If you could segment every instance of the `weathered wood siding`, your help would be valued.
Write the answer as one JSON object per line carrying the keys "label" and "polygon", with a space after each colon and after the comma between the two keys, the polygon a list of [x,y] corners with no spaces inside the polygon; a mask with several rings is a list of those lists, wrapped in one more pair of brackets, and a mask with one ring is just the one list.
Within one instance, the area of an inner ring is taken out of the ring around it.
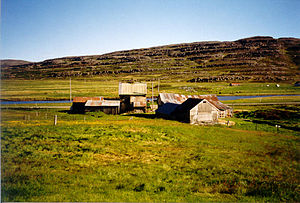
{"label": "weathered wood siding", "polygon": [[126,83],[119,83],[119,95],[146,95],[147,93],[147,84],[145,83],[132,83],[134,84]]}
{"label": "weathered wood siding", "polygon": [[205,101],[203,101],[190,110],[189,114],[190,118],[190,123],[193,124],[216,124],[218,121],[218,111],[213,105],[208,102],[204,100]]}

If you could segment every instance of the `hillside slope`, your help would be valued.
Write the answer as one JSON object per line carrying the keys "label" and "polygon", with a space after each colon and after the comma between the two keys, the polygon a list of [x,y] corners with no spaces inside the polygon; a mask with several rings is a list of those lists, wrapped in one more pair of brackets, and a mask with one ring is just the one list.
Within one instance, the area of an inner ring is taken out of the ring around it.
{"label": "hillside slope", "polygon": [[234,41],[219,42],[211,41],[169,45],[149,48],[121,51],[100,55],[86,56],[68,57],[46,60],[42,62],[14,66],[7,68],[2,68],[2,78],[24,78],[28,79],[47,78],[84,77],[106,76],[108,75],[121,77],[126,76],[144,76],[159,75],[161,79],[176,80],[181,80],[193,82],[228,81],[274,81],[278,82],[299,80],[300,76],[300,39],[296,38],[283,38],[275,39],[271,37],[253,37]]}
{"label": "hillside slope", "polygon": [[15,66],[27,64],[33,63],[31,62],[22,60],[6,59],[4,60],[0,60],[0,65],[2,68],[6,67]]}

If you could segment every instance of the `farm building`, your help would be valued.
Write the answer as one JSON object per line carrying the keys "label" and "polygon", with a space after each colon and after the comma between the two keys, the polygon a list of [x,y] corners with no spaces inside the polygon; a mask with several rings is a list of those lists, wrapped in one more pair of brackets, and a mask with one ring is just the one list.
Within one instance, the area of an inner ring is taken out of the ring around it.
{"label": "farm building", "polygon": [[74,96],[73,101],[71,108],[71,112],[76,113],[84,113],[85,111],[85,105],[88,100],[98,101],[102,101],[104,100],[103,97],[75,97]]}
{"label": "farm building", "polygon": [[175,109],[172,113],[172,118],[173,116],[176,120],[188,123],[195,124],[216,124],[218,121],[218,109],[212,104],[205,99],[201,99],[189,98]]}
{"label": "farm building", "polygon": [[155,112],[157,117],[168,119],[172,119],[172,114],[179,105],[180,104],[169,103],[167,103],[163,105],[158,108]]}
{"label": "farm building", "polygon": [[147,84],[145,83],[119,83],[119,95],[121,102],[120,112],[122,113],[131,111],[138,112],[144,112],[146,111],[147,103],[146,99],[147,89]]}
{"label": "farm building", "polygon": [[167,103],[163,105],[156,110],[156,115],[163,118],[177,120],[183,122],[194,124],[206,125],[209,124],[216,124],[218,121],[218,110],[215,106],[205,99],[203,99],[189,98],[181,104]]}
{"label": "farm building", "polygon": [[219,101],[216,95],[183,95],[171,93],[160,93],[158,97],[158,106],[160,107],[166,103],[181,104],[190,98],[201,99],[205,99],[208,101],[218,109],[218,118],[231,117],[232,117],[233,109]]}
{"label": "farm building", "polygon": [[85,110],[88,111],[101,111],[107,114],[113,114],[115,115],[120,113],[120,101],[118,100],[106,100],[100,101],[96,100],[88,100],[85,105]]}
{"label": "farm building", "polygon": [[242,84],[240,83],[230,83],[229,86],[240,86]]}
{"label": "farm building", "polygon": [[120,110],[120,101],[118,100],[104,100],[104,98],[102,97],[75,97],[73,100],[73,105],[72,103],[71,111],[74,113],[83,113],[87,111],[101,111],[107,114],[119,114]]}

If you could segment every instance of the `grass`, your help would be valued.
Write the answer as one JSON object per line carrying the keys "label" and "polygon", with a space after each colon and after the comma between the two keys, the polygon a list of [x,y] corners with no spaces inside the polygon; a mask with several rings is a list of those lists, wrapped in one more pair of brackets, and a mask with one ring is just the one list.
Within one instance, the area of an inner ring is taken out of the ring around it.
{"label": "grass", "polygon": [[278,106],[267,107],[263,107],[257,110],[247,111],[243,111],[236,114],[235,115],[236,117],[241,118],[251,119],[253,121],[251,122],[260,123],[265,123],[274,126],[278,125],[282,127],[280,128],[292,129],[296,131],[300,131],[300,105],[276,105]]}
{"label": "grass", "polygon": [[[122,115],[106,115],[102,113],[88,113],[84,115],[73,115],[61,110],[2,110],[2,121],[1,161],[2,201],[96,201],[145,202],[164,201],[175,202],[198,201],[299,201],[299,132],[283,129],[279,133],[269,130],[266,124],[259,124],[259,130],[255,130],[255,124],[235,117],[236,126],[230,128],[222,126],[194,126],[187,124],[155,118],[152,114]],[[53,116],[58,114],[58,126],[53,125]]]}
{"label": "grass", "polygon": [[277,103],[294,102],[300,102],[300,96],[272,96],[270,97],[263,97],[251,98],[243,99],[231,100],[223,101],[223,103],[228,104],[245,103]]}
{"label": "grass", "polygon": [[[295,87],[291,84],[281,83],[280,87],[276,87],[274,83],[270,83],[268,88],[266,83],[244,83],[240,86],[229,86],[229,83],[190,83],[180,80],[174,80],[160,79],[160,92],[166,92],[184,94],[206,94],[229,95],[255,95],[278,94],[300,94],[299,87]],[[12,100],[68,100],[70,97],[70,80],[55,80],[46,79],[44,80],[1,80],[1,99]],[[152,88],[152,79],[154,82],[154,95],[158,96],[158,86],[157,75],[151,75],[153,76],[120,77],[122,78],[112,77],[101,77],[85,79],[72,79],[72,96],[95,96],[118,97],[118,89],[119,81],[126,80],[132,80],[147,81],[148,87],[148,97],[151,97],[152,93],[151,86]]]}

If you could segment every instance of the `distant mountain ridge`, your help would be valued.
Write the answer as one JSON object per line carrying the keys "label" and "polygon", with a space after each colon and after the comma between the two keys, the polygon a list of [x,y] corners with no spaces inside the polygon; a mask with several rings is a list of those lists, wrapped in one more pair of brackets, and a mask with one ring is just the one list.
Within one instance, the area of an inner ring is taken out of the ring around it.
{"label": "distant mountain ridge", "polygon": [[233,41],[226,41],[222,42],[214,41],[175,44],[148,48],[118,51],[101,55],[66,57],[46,60],[41,62],[17,65],[2,68],[2,79],[8,79],[17,78],[36,79],[41,78],[94,77],[110,75],[119,77],[126,76],[148,76],[159,75],[162,79],[181,80],[192,82],[235,81],[274,81],[278,82],[283,81],[296,81],[300,79],[300,39],[296,38],[283,38],[275,39],[271,37],[261,36],[257,36]]}
{"label": "distant mountain ridge", "polygon": [[20,65],[29,64],[33,62],[31,62],[22,60],[8,59],[3,59],[5,60],[0,60],[0,66],[3,67],[17,66]]}

